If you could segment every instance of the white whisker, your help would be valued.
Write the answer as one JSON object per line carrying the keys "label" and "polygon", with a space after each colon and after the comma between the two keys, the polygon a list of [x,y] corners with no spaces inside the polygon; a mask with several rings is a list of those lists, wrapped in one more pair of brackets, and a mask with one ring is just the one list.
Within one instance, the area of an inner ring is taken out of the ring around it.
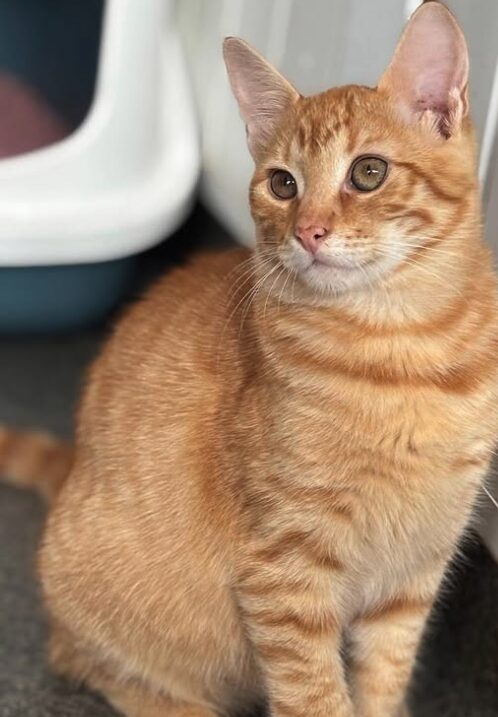
{"label": "white whisker", "polygon": [[[250,289],[243,298],[245,299],[248,298],[248,301],[241,319],[241,323],[239,329],[239,338],[241,333],[246,317],[253,302],[256,296],[259,292],[262,286],[265,282],[280,266],[279,262],[266,274],[256,282],[251,291]],[[237,307],[238,308],[241,302],[240,301]]]}
{"label": "white whisker", "polygon": [[266,313],[268,301],[272,293],[273,289],[275,285],[278,281],[282,274],[285,270],[285,267],[282,267],[282,269],[274,280],[272,284],[270,289],[268,290],[264,306],[263,313],[263,321],[267,320],[266,319]]}
{"label": "white whisker", "polygon": [[483,485],[482,488],[485,494],[486,494],[497,510],[498,510],[498,502],[487,488],[487,487]]}
{"label": "white whisker", "polygon": [[278,302],[277,313],[279,315],[281,302],[285,289],[290,277],[294,274],[290,272],[288,272],[288,274],[282,287],[280,292]]}

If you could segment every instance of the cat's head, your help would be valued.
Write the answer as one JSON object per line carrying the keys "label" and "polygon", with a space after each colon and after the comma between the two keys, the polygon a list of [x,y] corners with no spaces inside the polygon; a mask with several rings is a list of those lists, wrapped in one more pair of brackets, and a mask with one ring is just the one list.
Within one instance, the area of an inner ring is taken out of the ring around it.
{"label": "cat's head", "polygon": [[474,139],[467,109],[468,55],[464,37],[453,15],[439,2],[427,2],[416,11],[408,23],[391,62],[376,88],[350,86],[333,89],[315,96],[304,97],[263,58],[241,39],[227,38],[223,47],[231,85],[246,125],[249,148],[256,164],[250,192],[252,214],[256,224],[258,253],[271,263],[275,261],[297,275],[303,288],[332,296],[380,282],[411,263],[412,257],[457,232],[469,213],[469,197],[476,194]]}

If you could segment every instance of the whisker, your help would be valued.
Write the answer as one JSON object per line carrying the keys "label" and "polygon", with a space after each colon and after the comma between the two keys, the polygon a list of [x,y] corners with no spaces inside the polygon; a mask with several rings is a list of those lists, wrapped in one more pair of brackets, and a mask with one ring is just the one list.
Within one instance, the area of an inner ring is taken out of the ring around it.
{"label": "whisker", "polygon": [[[268,272],[261,278],[258,281],[253,287],[252,289],[247,292],[243,298],[243,300],[248,298],[248,302],[244,310],[239,329],[239,338],[247,315],[251,305],[254,299],[259,292],[262,286],[265,282],[280,266],[279,262]],[[240,301],[237,307],[240,305]]]}
{"label": "whisker", "polygon": [[274,251],[267,251],[265,252],[253,252],[248,258],[241,262],[235,265],[226,276],[225,278],[228,278],[235,273],[240,271],[244,267],[257,265],[258,261],[262,259],[266,259],[274,256]]}
{"label": "whisker", "polygon": [[[426,244],[421,243],[403,242],[403,246],[412,249],[426,249],[428,254],[433,253],[443,256],[455,257],[459,257],[461,255],[457,252],[450,251],[446,249],[441,249],[437,247],[431,247]],[[392,244],[389,242],[378,241],[376,244],[376,248],[379,247],[386,247],[391,248]]]}
{"label": "whisker", "polygon": [[279,296],[277,308],[277,315],[279,315],[281,302],[282,297],[289,279],[293,274],[294,272],[289,271],[284,283],[281,289]]}
{"label": "whisker", "polygon": [[273,289],[275,285],[278,281],[282,274],[285,270],[285,267],[282,267],[281,271],[279,273],[272,283],[271,287],[267,293],[263,311],[263,321],[267,320],[266,319],[266,313],[268,302],[269,299],[272,293]]}
{"label": "whisker", "polygon": [[488,497],[496,509],[498,510],[498,502],[487,488],[486,486],[482,485],[482,488],[484,492]]}
{"label": "whisker", "polygon": [[[246,278],[242,281],[236,281],[229,291],[234,290],[228,301],[227,308],[230,312],[225,321],[222,328],[219,341],[219,347],[223,345],[225,334],[232,319],[241,305],[251,294],[266,277],[260,278],[256,283],[251,285],[233,308],[230,311],[230,304],[236,300],[238,293],[247,283],[253,279],[257,271],[271,263],[270,259],[264,259],[259,266],[253,266],[251,270],[243,273]],[[276,264],[267,274],[268,277],[280,264]],[[219,366],[220,353],[219,349],[217,359],[217,363]]]}
{"label": "whisker", "polygon": [[[438,282],[444,281],[448,280],[446,276],[439,272],[432,271],[427,267],[419,261],[416,260],[409,257],[406,257],[403,261],[407,264],[414,267],[418,270],[422,271],[428,276],[434,279]],[[460,294],[463,293],[459,290],[455,289],[456,292]]]}
{"label": "whisker", "polygon": [[291,300],[294,305],[295,301],[295,289],[298,276],[297,272],[294,272],[294,277],[291,292],[292,290],[292,295]]}
{"label": "whisker", "polygon": [[[402,259],[402,262],[414,267],[418,270],[422,271],[428,276],[435,280],[439,283],[446,278],[441,273],[433,271],[428,267],[421,262],[412,257],[408,256]],[[392,254],[385,252],[381,251],[379,252],[382,257],[392,258]],[[455,290],[461,294],[461,291]]]}
{"label": "whisker", "polygon": [[229,302],[235,297],[239,289],[245,284],[262,268],[266,265],[273,263],[269,258],[261,260],[258,267],[253,257],[253,259],[251,267],[245,269],[240,276],[238,276],[232,285],[228,289]]}

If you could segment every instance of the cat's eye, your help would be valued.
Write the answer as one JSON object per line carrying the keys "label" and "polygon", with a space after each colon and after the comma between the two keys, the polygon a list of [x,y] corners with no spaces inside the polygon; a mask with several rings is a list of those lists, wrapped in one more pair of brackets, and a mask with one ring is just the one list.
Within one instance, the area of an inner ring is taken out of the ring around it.
{"label": "cat's eye", "polygon": [[380,187],[386,177],[388,168],[388,164],[385,160],[378,157],[361,157],[354,162],[351,171],[351,182],[355,188],[362,192],[369,192]]}
{"label": "cat's eye", "polygon": [[269,184],[271,191],[276,198],[283,200],[288,200],[294,198],[297,193],[297,183],[293,176],[288,171],[276,169],[272,171],[269,178]]}

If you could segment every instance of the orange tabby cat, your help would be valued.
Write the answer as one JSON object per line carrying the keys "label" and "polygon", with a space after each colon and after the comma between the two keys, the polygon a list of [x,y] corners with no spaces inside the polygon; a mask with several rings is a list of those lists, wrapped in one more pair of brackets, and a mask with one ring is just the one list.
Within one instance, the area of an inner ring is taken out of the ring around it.
{"label": "orange tabby cat", "polygon": [[[238,38],[225,40],[225,58],[256,166],[249,195],[259,243],[253,256],[243,251],[203,256],[167,276],[124,318],[92,370],[80,409],[74,465],[51,509],[40,555],[40,575],[52,625],[51,657],[55,669],[98,689],[127,717],[214,717],[266,702],[271,717],[389,717],[400,714],[421,633],[448,562],[467,523],[498,431],[498,320],[496,284],[490,253],[482,244],[474,140],[467,104],[468,61],[464,37],[446,7],[431,1],[415,12],[377,89],[349,86],[304,98],[256,52]],[[4,468],[9,469],[9,434],[3,434]]]}

